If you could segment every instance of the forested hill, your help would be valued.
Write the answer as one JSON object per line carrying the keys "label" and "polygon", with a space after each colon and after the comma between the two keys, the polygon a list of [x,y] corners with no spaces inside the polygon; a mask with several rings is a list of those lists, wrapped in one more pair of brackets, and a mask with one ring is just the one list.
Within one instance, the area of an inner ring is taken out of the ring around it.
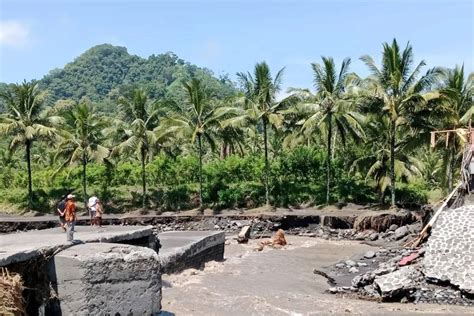
{"label": "forested hill", "polygon": [[121,89],[128,86],[135,85],[148,89],[152,98],[163,97],[178,97],[182,92],[182,81],[194,77],[202,79],[210,89],[220,97],[232,94],[235,90],[230,81],[227,77],[215,78],[211,71],[186,62],[171,52],[144,58],[129,54],[126,48],[106,44],[102,44],[91,48],[61,69],[55,69],[40,80],[40,87],[48,91],[49,101],[54,102],[61,99],[70,99],[79,100],[84,97],[96,102],[104,101],[118,95]]}

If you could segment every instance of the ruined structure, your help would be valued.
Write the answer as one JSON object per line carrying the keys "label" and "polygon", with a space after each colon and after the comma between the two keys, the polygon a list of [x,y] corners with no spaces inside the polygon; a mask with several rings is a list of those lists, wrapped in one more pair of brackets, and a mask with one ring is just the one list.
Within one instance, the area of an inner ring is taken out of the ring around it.
{"label": "ruined structure", "polygon": [[466,205],[452,210],[447,210],[441,213],[432,230],[431,235],[427,243],[425,257],[423,261],[425,273],[425,276],[433,282],[447,282],[470,294],[474,294],[474,205]]}
{"label": "ruined structure", "polygon": [[45,311],[45,315],[58,314],[60,310],[63,315],[153,315],[159,313],[161,308],[161,278],[158,254],[153,250],[148,248],[121,244],[103,243],[88,243],[69,248],[54,256],[48,267],[52,286],[57,296],[56,304],[49,304]]}
{"label": "ruined structure", "polygon": [[24,277],[28,304],[26,314],[55,315],[150,315],[159,314],[161,307],[161,274],[179,271],[192,267],[199,267],[209,260],[223,260],[225,236],[223,232],[169,232],[157,234],[151,226],[107,226],[99,229],[88,226],[77,226],[74,242],[67,242],[65,234],[57,228],[1,235],[0,244],[0,267],[7,267],[11,271],[18,273]]}

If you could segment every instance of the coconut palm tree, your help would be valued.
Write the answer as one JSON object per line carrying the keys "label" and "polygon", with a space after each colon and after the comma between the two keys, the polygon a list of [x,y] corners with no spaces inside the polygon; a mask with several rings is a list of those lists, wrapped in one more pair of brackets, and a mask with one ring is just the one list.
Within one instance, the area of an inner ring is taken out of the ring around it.
{"label": "coconut palm tree", "polygon": [[73,165],[78,163],[82,165],[82,181],[83,197],[86,204],[87,202],[87,164],[92,161],[101,163],[109,156],[109,149],[105,147],[106,137],[104,130],[109,124],[105,118],[97,113],[91,104],[86,101],[84,101],[70,108],[66,109],[63,114],[63,121],[61,124],[62,128],[60,131],[61,139],[58,145],[57,150],[56,158],[61,157],[66,158],[61,168],[67,165]]}
{"label": "coconut palm tree", "polygon": [[167,104],[173,111],[160,127],[159,132],[160,137],[167,135],[173,135],[180,138],[189,140],[191,144],[196,144],[199,158],[199,205],[201,209],[203,205],[202,190],[203,183],[202,174],[203,142],[205,139],[213,150],[216,146],[215,141],[217,131],[220,125],[220,120],[229,112],[230,108],[219,107],[208,89],[199,79],[194,78],[187,82],[183,83],[184,89],[186,93],[186,100],[181,104],[171,102]]}
{"label": "coconut palm tree", "polygon": [[5,112],[0,115],[0,135],[5,135],[13,137],[9,145],[9,150],[14,151],[23,146],[25,146],[28,178],[28,208],[31,209],[33,197],[32,186],[31,151],[34,141],[44,139],[50,139],[56,137],[56,129],[52,127],[54,122],[59,118],[55,116],[49,116],[44,107],[44,94],[39,91],[36,81],[27,82],[25,81],[21,84],[14,84],[10,86],[8,90],[0,93],[0,98],[2,101]]}
{"label": "coconut palm tree", "polygon": [[[326,203],[329,203],[330,199],[331,169],[332,168],[331,159],[333,155],[333,143],[337,134],[345,145],[346,136],[351,136],[359,140],[363,135],[363,131],[360,124],[361,116],[355,110],[349,98],[345,96],[346,89],[345,84],[348,73],[350,62],[349,58],[344,59],[342,63],[339,71],[337,71],[333,58],[329,57],[322,57],[322,64],[312,63],[311,65],[313,70],[315,87],[316,91],[313,95],[308,89],[290,89],[289,92],[293,92],[294,95],[301,99],[300,103],[288,111],[298,111],[306,116],[302,125],[302,130],[303,134],[312,134],[316,131],[324,131],[326,134],[326,147],[327,151],[326,168]],[[333,132],[334,128],[336,133]]]}
{"label": "coconut palm tree", "polygon": [[156,129],[159,123],[159,119],[163,111],[158,101],[150,100],[146,91],[137,87],[117,99],[120,111],[120,116],[115,127],[118,137],[119,144],[114,149],[114,153],[120,153],[135,152],[138,156],[141,163],[142,191],[142,208],[145,210],[147,206],[146,169],[146,165],[159,144],[159,137],[157,137]]}
{"label": "coconut palm tree", "polygon": [[440,95],[438,101],[440,118],[438,121],[437,128],[442,129],[453,129],[458,131],[449,134],[448,139],[441,139],[440,146],[445,147],[446,154],[444,159],[445,179],[449,191],[452,191],[454,174],[456,164],[460,162],[464,148],[463,147],[467,140],[465,130],[464,130],[473,118],[474,112],[474,73],[472,73],[466,78],[464,72],[464,66],[457,66],[453,69],[443,69],[441,83],[438,87]]}
{"label": "coconut palm tree", "polygon": [[245,130],[243,129],[230,126],[222,126],[218,128],[216,135],[220,141],[220,158],[226,158],[231,155],[238,153],[241,155],[245,152],[243,147],[245,142]]}
{"label": "coconut palm tree", "polygon": [[268,147],[268,130],[271,126],[280,127],[283,122],[283,115],[279,112],[287,106],[286,102],[277,101],[277,94],[281,89],[281,85],[284,68],[279,70],[273,79],[269,67],[265,62],[256,63],[253,75],[250,73],[236,73],[244,91],[244,95],[241,99],[244,105],[241,112],[235,112],[234,117],[224,122],[224,125],[241,126],[251,123],[261,126],[263,135],[264,152],[265,162],[265,172],[264,179],[266,204],[270,205],[269,196],[269,170]]}
{"label": "coconut palm tree", "polygon": [[367,66],[372,74],[362,82],[363,89],[359,95],[363,111],[377,113],[389,119],[389,129],[387,130],[389,143],[389,159],[391,202],[392,207],[395,206],[395,192],[396,172],[395,167],[397,155],[401,153],[396,151],[398,141],[397,137],[399,129],[403,127],[408,127],[414,135],[419,128],[419,124],[422,120],[417,121],[429,101],[437,97],[437,93],[430,93],[429,89],[438,78],[440,73],[438,69],[429,70],[426,74],[419,78],[420,71],[426,64],[422,61],[412,68],[414,60],[412,48],[409,42],[402,52],[395,38],[391,44],[383,43],[382,66],[377,67],[373,58],[367,55],[360,57]]}
{"label": "coconut palm tree", "polygon": [[[388,131],[390,128],[390,120],[386,117],[373,117],[364,125],[367,141],[364,145],[366,149],[362,151],[363,154],[352,163],[351,172],[358,171],[363,174],[366,174],[366,181],[373,180],[378,191],[380,203],[384,203],[386,190],[391,182],[391,175],[390,156],[391,158],[390,135]],[[394,172],[397,179],[406,182],[413,178],[422,174],[423,164],[413,153],[412,146],[413,148],[412,138],[406,132],[406,130],[397,130],[397,141],[395,149],[396,157],[394,164]]]}

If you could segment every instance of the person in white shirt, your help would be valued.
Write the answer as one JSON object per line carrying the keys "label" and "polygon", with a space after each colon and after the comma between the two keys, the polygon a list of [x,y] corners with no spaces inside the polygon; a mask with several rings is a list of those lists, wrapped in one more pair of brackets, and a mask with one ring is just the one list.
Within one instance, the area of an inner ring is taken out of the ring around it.
{"label": "person in white shirt", "polygon": [[91,226],[95,225],[95,221],[97,208],[97,202],[100,200],[95,196],[91,196],[88,201],[88,205],[91,222]]}

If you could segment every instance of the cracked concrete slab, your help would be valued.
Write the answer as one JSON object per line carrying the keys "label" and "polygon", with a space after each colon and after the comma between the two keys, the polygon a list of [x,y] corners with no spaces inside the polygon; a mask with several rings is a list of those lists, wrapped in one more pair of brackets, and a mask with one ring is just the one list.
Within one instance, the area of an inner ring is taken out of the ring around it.
{"label": "cracked concrete slab", "polygon": [[[6,234],[1,236],[0,241],[0,266],[6,266],[13,263],[24,262],[54,251],[58,249],[67,249],[75,244],[67,241],[65,233],[59,228],[50,228],[52,229],[38,230]],[[152,226],[105,226],[102,228],[87,226],[76,226],[76,231],[74,235],[75,243],[108,242],[116,243],[121,242],[125,243],[129,241],[153,235]]]}
{"label": "cracked concrete slab", "polygon": [[389,297],[396,296],[400,291],[412,289],[416,287],[416,280],[421,278],[421,273],[412,266],[407,266],[393,272],[375,278],[374,282],[380,290],[382,297]]}

